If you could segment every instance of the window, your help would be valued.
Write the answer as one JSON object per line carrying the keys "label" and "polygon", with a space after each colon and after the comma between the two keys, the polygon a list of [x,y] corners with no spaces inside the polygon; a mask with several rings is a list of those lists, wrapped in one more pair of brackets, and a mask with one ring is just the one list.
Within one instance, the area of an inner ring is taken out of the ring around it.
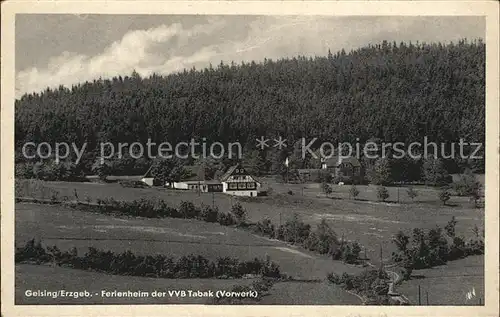
{"label": "window", "polygon": [[246,183],[238,183],[238,189],[246,189]]}
{"label": "window", "polygon": [[256,184],[253,182],[249,182],[251,183],[247,183],[247,188],[250,189],[254,189],[256,188]]}
{"label": "window", "polygon": [[228,186],[229,189],[237,189],[237,183],[229,183]]}

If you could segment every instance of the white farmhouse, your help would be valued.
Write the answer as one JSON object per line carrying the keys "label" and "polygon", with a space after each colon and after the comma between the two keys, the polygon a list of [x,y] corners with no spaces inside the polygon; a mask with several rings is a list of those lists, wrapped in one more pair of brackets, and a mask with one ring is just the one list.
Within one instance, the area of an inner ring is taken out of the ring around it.
{"label": "white farmhouse", "polygon": [[220,180],[223,186],[223,192],[227,194],[239,196],[245,196],[256,197],[258,192],[261,187],[261,183],[253,176],[246,172],[246,171],[239,163],[229,168]]}

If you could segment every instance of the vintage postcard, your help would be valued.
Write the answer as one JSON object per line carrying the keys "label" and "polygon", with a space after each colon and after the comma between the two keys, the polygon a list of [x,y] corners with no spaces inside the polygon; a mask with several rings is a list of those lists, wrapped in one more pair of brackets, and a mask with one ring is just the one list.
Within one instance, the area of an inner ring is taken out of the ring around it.
{"label": "vintage postcard", "polygon": [[499,316],[499,3],[492,1],[363,1],[289,1],[167,1],[7,1],[2,3],[1,194],[1,316]]}

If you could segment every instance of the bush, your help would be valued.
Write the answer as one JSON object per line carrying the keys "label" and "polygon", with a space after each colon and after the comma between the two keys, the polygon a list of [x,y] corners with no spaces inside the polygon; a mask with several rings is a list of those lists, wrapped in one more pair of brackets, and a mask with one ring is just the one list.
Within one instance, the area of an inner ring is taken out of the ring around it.
{"label": "bush", "polygon": [[379,200],[380,201],[385,201],[388,197],[389,199],[389,194],[387,188],[383,186],[379,186],[377,189],[377,197]]}
{"label": "bush", "polygon": [[292,219],[287,221],[284,225],[281,225],[278,229],[278,239],[283,241],[290,242],[297,244],[302,244],[306,240],[310,233],[310,225],[306,224],[299,220],[298,214],[294,213]]}
{"label": "bush", "polygon": [[418,195],[418,192],[412,187],[408,187],[407,190],[407,194],[409,198],[413,201]]}
{"label": "bush", "polygon": [[443,232],[442,228],[437,226],[426,233],[421,229],[415,228],[411,239],[401,231],[394,237],[393,241],[396,245],[398,251],[392,254],[393,261],[401,266],[404,270],[403,275],[403,279],[409,279],[413,269],[422,269],[444,264],[450,261],[462,258],[471,255],[484,254],[484,241],[478,234],[467,242],[463,237],[456,237],[455,230],[456,221],[453,216],[451,221],[447,224]]}
{"label": "bush", "polygon": [[458,196],[471,196],[479,193],[482,187],[481,183],[477,181],[473,173],[468,169],[465,173],[460,176],[460,179],[452,184],[453,189],[455,190]]}
{"label": "bush", "polygon": [[424,161],[422,168],[423,172],[423,177],[426,185],[435,186],[442,186],[446,185],[451,182],[451,177],[448,173],[445,167],[444,163],[442,159],[437,159],[429,158]]}
{"label": "bush", "polygon": [[354,200],[358,196],[360,192],[359,191],[355,185],[352,185],[350,188],[349,193],[351,198],[352,197]]}
{"label": "bush", "polygon": [[375,164],[368,169],[367,173],[367,177],[370,183],[376,185],[388,185],[392,183],[391,170],[391,163],[388,158],[380,158],[376,160]]}
{"label": "bush", "polygon": [[236,221],[234,217],[231,213],[229,213],[219,212],[217,218],[217,222],[221,225],[226,226],[230,226],[236,224]]}
{"label": "bush", "polygon": [[199,215],[200,211],[200,210],[196,208],[192,202],[182,201],[179,207],[179,212],[182,218],[191,219],[191,218],[195,218]]}
{"label": "bush", "polygon": [[145,188],[149,187],[148,185],[141,181],[123,180],[119,181],[119,183],[122,187],[129,188]]}
{"label": "bush", "polygon": [[450,200],[451,196],[451,194],[447,188],[443,188],[438,192],[438,196],[439,200],[443,202],[443,205],[446,205],[447,201]]}
{"label": "bush", "polygon": [[372,304],[389,304],[388,294],[390,278],[385,271],[373,269],[364,271],[356,275],[352,275],[344,272],[341,276],[334,273],[329,273],[327,276],[328,281],[336,285],[340,285],[344,289],[353,291],[359,295],[364,297],[366,301]]}
{"label": "bush", "polygon": [[325,195],[328,195],[332,193],[332,188],[327,182],[323,182],[321,186],[322,186],[322,190]]}
{"label": "bush", "polygon": [[246,219],[246,211],[243,207],[238,201],[237,203],[232,206],[231,209],[231,213],[235,216],[236,220],[239,224],[244,223]]}
{"label": "bush", "polygon": [[258,222],[254,228],[254,233],[256,233],[260,235],[265,236],[272,238],[276,237],[275,236],[275,228],[270,219],[269,218],[265,218],[264,220]]}
{"label": "bush", "polygon": [[212,207],[205,205],[203,205],[201,209],[201,211],[198,218],[206,222],[209,222],[213,223],[217,222],[219,211],[217,207]]}
{"label": "bush", "polygon": [[249,261],[241,262],[233,258],[220,258],[213,262],[201,256],[190,255],[181,257],[177,260],[163,255],[148,256],[136,255],[129,251],[121,253],[115,253],[111,251],[105,251],[90,247],[84,256],[78,256],[75,248],[69,251],[62,252],[55,246],[44,249],[39,242],[35,242],[33,238],[23,247],[16,248],[15,263],[34,262],[40,264],[52,262],[56,264],[78,269],[89,270],[119,275],[144,276],[166,278],[198,278],[227,277],[240,278],[247,274],[263,276],[269,278],[281,278],[279,266],[270,261],[256,259]]}

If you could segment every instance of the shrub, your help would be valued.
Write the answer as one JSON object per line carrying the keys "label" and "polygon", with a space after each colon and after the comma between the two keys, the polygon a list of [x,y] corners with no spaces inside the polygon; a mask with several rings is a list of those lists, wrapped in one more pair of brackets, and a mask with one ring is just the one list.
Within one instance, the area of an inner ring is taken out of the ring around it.
{"label": "shrub", "polygon": [[238,201],[237,203],[232,206],[231,208],[231,212],[235,217],[237,222],[240,223],[240,224],[245,222],[246,218],[246,211],[243,207]]}
{"label": "shrub", "polygon": [[332,188],[327,182],[323,182],[321,186],[322,186],[322,190],[325,195],[328,195],[332,193]]}
{"label": "shrub", "polygon": [[275,237],[275,228],[270,219],[269,218],[265,218],[264,220],[258,222],[255,227],[254,232],[259,234],[265,236],[273,238]]}
{"label": "shrub", "polygon": [[444,163],[442,159],[436,159],[430,158],[425,160],[422,166],[424,180],[426,185],[437,186],[441,186],[446,185],[451,182],[451,178],[446,169]]}
{"label": "shrub", "polygon": [[96,271],[119,275],[145,276],[167,278],[196,278],[227,277],[240,278],[246,274],[257,275],[269,278],[282,278],[279,266],[268,260],[256,259],[242,262],[233,258],[220,258],[213,262],[201,256],[190,255],[181,257],[177,260],[163,255],[149,256],[136,255],[129,251],[121,253],[115,253],[111,251],[105,251],[90,247],[83,256],[78,256],[76,248],[62,252],[55,246],[43,248],[40,242],[35,242],[33,238],[23,247],[16,248],[15,263],[32,262],[39,264],[52,262],[56,264],[79,269]]}
{"label": "shrub", "polygon": [[466,172],[461,175],[459,180],[453,183],[452,187],[456,192],[458,196],[471,196],[480,192],[482,186],[480,182],[477,181],[474,175],[470,170],[466,170]]}
{"label": "shrub", "polygon": [[350,188],[349,193],[351,198],[352,197],[354,200],[358,196],[360,192],[359,191],[355,185],[352,185]]}
{"label": "shrub", "polygon": [[219,211],[217,207],[212,207],[205,205],[203,205],[200,212],[199,217],[202,220],[206,222],[210,222],[212,223],[217,222]]}
{"label": "shrub", "polygon": [[230,226],[236,224],[236,221],[233,215],[230,213],[219,212],[217,218],[217,222],[222,225],[225,226]]}
{"label": "shrub", "polygon": [[374,165],[369,168],[367,172],[367,176],[371,184],[378,185],[388,185],[392,183],[391,170],[391,164],[388,158],[380,158],[376,160]]}
{"label": "shrub", "polygon": [[302,244],[306,240],[310,233],[310,225],[306,224],[299,220],[298,214],[294,213],[291,220],[289,220],[282,225],[278,228],[278,239],[288,242],[292,242],[295,244]]}
{"label": "shrub", "polygon": [[200,212],[200,210],[196,208],[192,202],[182,201],[179,207],[179,212],[182,218],[190,219],[193,218],[197,217]]}
{"label": "shrub", "polygon": [[122,187],[129,188],[145,188],[149,187],[148,185],[141,181],[126,180],[123,180],[119,181],[119,183]]}
{"label": "shrub", "polygon": [[438,192],[438,196],[439,200],[443,202],[443,205],[446,205],[447,201],[451,198],[451,194],[447,188],[443,188]]}
{"label": "shrub", "polygon": [[344,272],[341,276],[334,273],[329,273],[327,276],[328,281],[336,285],[338,285],[347,290],[351,290],[365,298],[365,301],[371,304],[389,304],[388,294],[390,278],[385,271],[373,269],[364,271],[356,275],[352,275]]}
{"label": "shrub", "polygon": [[407,190],[407,194],[409,198],[413,201],[418,195],[418,192],[412,187],[408,187]]}
{"label": "shrub", "polygon": [[[471,255],[484,254],[484,241],[478,234],[467,242],[463,237],[456,237],[455,230],[456,221],[453,217],[445,227],[444,231],[438,226],[432,229],[428,230],[427,235],[422,229],[414,228],[410,245],[410,237],[406,235],[401,231],[394,237],[393,241],[396,245],[398,251],[392,254],[393,261],[398,264],[404,269],[403,274],[403,279],[409,279],[413,269],[422,269],[444,264],[450,261],[465,257]],[[451,245],[449,241],[451,238]]]}
{"label": "shrub", "polygon": [[452,216],[451,220],[449,221],[445,227],[446,234],[450,237],[453,238],[455,237],[456,230],[456,226],[457,222],[455,218],[455,216]]}
{"label": "shrub", "polygon": [[383,186],[379,186],[377,189],[377,197],[379,200],[380,201],[385,201],[388,197],[389,199],[389,194],[387,188]]}

